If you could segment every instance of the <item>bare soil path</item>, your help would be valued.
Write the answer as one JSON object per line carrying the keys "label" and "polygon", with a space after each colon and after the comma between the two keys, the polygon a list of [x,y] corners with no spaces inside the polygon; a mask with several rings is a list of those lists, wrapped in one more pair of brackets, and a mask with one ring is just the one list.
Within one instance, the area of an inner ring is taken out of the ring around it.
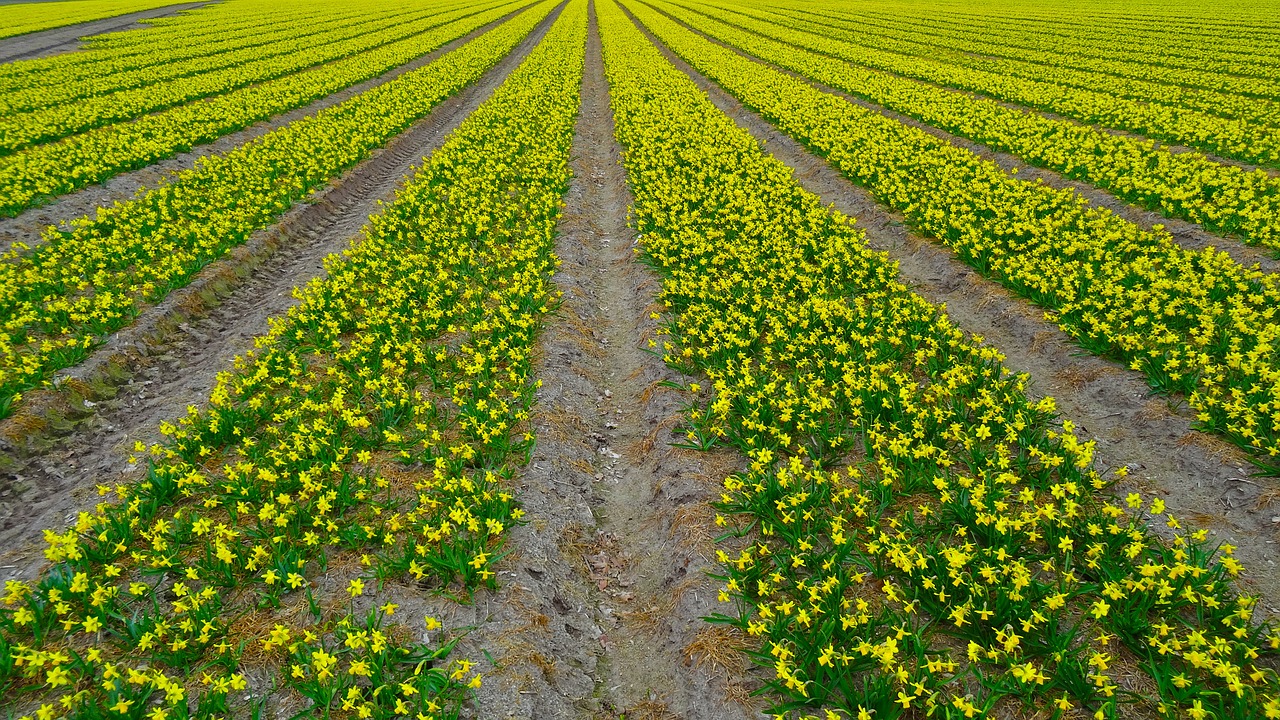
{"label": "bare soil path", "polygon": [[[357,235],[379,200],[389,201],[409,173],[497,88],[543,36],[559,11],[544,20],[515,50],[476,83],[462,90],[371,157],[286,214],[279,223],[261,232],[224,259],[205,268],[191,285],[175,292],[115,336],[84,363],[63,373],[63,389],[30,414],[19,413],[0,425],[0,467],[0,577],[35,574],[42,562],[40,542],[44,528],[60,528],[97,500],[94,485],[129,477],[128,455],[135,442],[158,442],[158,423],[184,414],[186,406],[204,404],[220,371],[230,367],[231,359],[251,348],[254,338],[268,331],[268,318],[284,313],[293,304],[292,289],[324,274],[322,262],[327,255],[343,250]],[[105,398],[96,395],[106,385]]]}
{"label": "bare soil path", "polygon": [[791,167],[799,184],[858,221],[872,247],[888,252],[899,264],[901,279],[917,293],[944,307],[957,324],[1003,352],[1010,369],[1031,374],[1030,392],[1036,396],[1053,396],[1063,417],[1073,420],[1085,438],[1096,440],[1098,467],[1109,470],[1127,464],[1131,474],[1122,492],[1135,487],[1164,497],[1171,513],[1194,526],[1208,528],[1215,540],[1236,545],[1236,555],[1246,567],[1243,586],[1262,595],[1265,609],[1280,615],[1280,519],[1280,482],[1273,478],[1251,477],[1248,461],[1235,447],[1216,437],[1191,430],[1191,414],[1175,400],[1153,397],[1142,375],[1118,364],[1088,354],[1056,326],[1043,320],[1043,312],[962,264],[946,247],[908,231],[900,215],[887,210],[867,191],[844,178],[835,168],[777,129],[692,68],[645,31],[671,62],[688,74],[721,110],[760,141],[766,151]]}
{"label": "bare soil path", "polygon": [[0,63],[45,57],[76,50],[80,48],[80,39],[89,36],[144,27],[140,21],[171,15],[179,12],[204,6],[210,2],[190,2],[177,4],[91,21],[0,39]]}
{"label": "bare soil path", "polygon": [[764,717],[747,697],[746,671],[728,636],[717,634],[700,618],[715,611],[717,587],[705,574],[713,567],[703,554],[712,552],[708,499],[735,462],[727,457],[684,452],[668,446],[679,409],[676,395],[656,388],[661,380],[681,380],[645,349],[656,328],[648,316],[657,281],[634,260],[633,237],[625,221],[630,197],[615,140],[594,15],[589,30],[582,104],[571,163],[574,172],[556,246],[562,264],[554,280],[564,294],[561,306],[541,337],[537,377],[543,379],[534,419],[537,448],[516,489],[529,523],[511,532],[512,553],[503,561],[498,593],[479,596],[474,607],[439,607],[447,625],[479,625],[458,651],[475,655],[485,647],[493,657],[477,699],[476,717],[659,720],[734,720]]}
{"label": "bare soil path", "polygon": [[225,135],[211,142],[194,147],[189,151],[133,171],[115,176],[103,182],[57,198],[9,218],[0,218],[0,253],[6,252],[17,240],[35,246],[46,226],[55,225],[66,228],[73,219],[96,214],[96,209],[131,199],[142,190],[153,187],[176,174],[192,168],[201,157],[225,153],[258,137],[327,108],[337,105],[361,93],[391,81],[403,74],[425,66],[445,54],[506,21],[519,11],[514,11],[434,51],[376,77],[357,84],[304,106]]}

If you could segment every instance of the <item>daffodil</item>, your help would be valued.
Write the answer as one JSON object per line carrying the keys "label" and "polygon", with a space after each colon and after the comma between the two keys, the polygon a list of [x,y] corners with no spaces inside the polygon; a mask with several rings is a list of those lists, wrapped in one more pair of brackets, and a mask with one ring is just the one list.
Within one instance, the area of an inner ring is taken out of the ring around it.
{"label": "daffodil", "polygon": [[[1018,193],[1037,199],[1000,215],[1014,223],[1027,207],[1060,208],[1081,224],[1069,242],[1123,227],[1122,242],[1141,232],[1082,209],[915,133],[707,40],[671,17],[758,49],[761,35],[737,31],[767,12],[738,3],[698,5],[626,2],[634,21],[609,2],[597,3],[616,131],[633,191],[639,255],[660,279],[657,347],[668,364],[711,390],[687,410],[681,435],[690,447],[726,444],[742,452],[743,469],[726,477],[714,506],[717,524],[749,551],[717,554],[726,577],[718,594],[739,611],[726,618],[775,660],[770,689],[783,702],[808,705],[813,688],[845,688],[844,656],[866,663],[849,688],[881,683],[933,712],[946,703],[957,716],[975,717],[993,708],[1007,690],[985,688],[979,697],[953,697],[948,675],[968,666],[1000,666],[1044,705],[1096,706],[1095,697],[1118,698],[1116,685],[1096,667],[1110,663],[1110,652],[1094,652],[1092,626],[1109,637],[1146,604],[1167,619],[1186,607],[1218,618],[1195,623],[1228,647],[1247,648],[1219,625],[1235,591],[1206,579],[1232,573],[1229,554],[1198,556],[1199,580],[1188,581],[1186,536],[1166,543],[1104,493],[1108,483],[1094,467],[1095,445],[1047,398],[1027,398],[1028,378],[1004,370],[1000,354],[897,281],[893,263],[869,249],[850,221],[795,185],[789,169],[761,153],[754,139],[723,116],[634,29],[636,20],[684,60],[792,136],[824,152],[835,166],[901,205],[975,262],[996,256],[975,203],[990,182],[1002,204]],[[1093,691],[1063,697],[1055,676],[1066,660],[1084,665],[1094,655]],[[1017,263],[1041,262],[1026,243],[993,268],[1032,285]],[[1051,246],[1061,236],[1031,222],[994,239],[1025,237]],[[953,639],[936,644],[928,631],[906,634],[917,618],[965,639],[956,657]],[[1018,657],[1029,648],[1060,644],[1073,637],[1050,665]],[[1168,573],[1201,589],[1189,594],[1170,581],[1162,602],[1158,582]],[[860,697],[850,690],[832,690],[841,706],[857,707]],[[1197,680],[1233,693],[1228,683],[1201,671]],[[1144,332],[1139,338],[1169,344],[1168,335]],[[1139,654],[1149,653],[1146,639],[1130,638]],[[916,668],[895,658],[929,657]],[[917,161],[925,148],[937,149],[925,166]]]}

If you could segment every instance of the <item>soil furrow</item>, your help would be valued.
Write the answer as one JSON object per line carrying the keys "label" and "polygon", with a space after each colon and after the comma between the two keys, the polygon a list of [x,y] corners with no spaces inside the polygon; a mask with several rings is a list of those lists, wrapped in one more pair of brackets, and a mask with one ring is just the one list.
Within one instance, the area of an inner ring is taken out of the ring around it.
{"label": "soil furrow", "polygon": [[[284,313],[293,304],[292,289],[324,275],[323,258],[348,247],[380,200],[390,200],[407,175],[498,87],[542,37],[560,12],[556,11],[543,21],[520,46],[474,84],[462,90],[371,157],[286,214],[280,223],[259,233],[227,257],[205,268],[189,286],[173,293],[111,339],[85,362],[61,374],[62,390],[46,403],[44,415],[19,414],[0,425],[0,434],[21,447],[0,454],[0,546],[10,550],[0,557],[0,569],[11,575],[31,575],[40,565],[39,539],[44,528],[59,528],[95,501],[92,485],[131,477],[127,457],[135,442],[158,442],[158,423],[181,416],[189,405],[202,406],[215,383],[217,373],[230,367],[231,359],[251,348],[254,338],[268,331],[268,319]],[[67,420],[70,411],[88,416]]]}
{"label": "soil furrow", "polygon": [[478,613],[459,608],[449,623],[484,622],[466,646],[489,649],[495,662],[478,697],[477,716],[497,718],[677,718],[722,720],[763,717],[747,700],[746,671],[731,638],[699,619],[715,611],[717,587],[710,579],[711,515],[707,501],[737,458],[686,452],[668,446],[679,414],[678,397],[656,386],[663,380],[680,381],[658,358],[642,349],[657,327],[648,316],[657,281],[633,260],[634,235],[625,222],[630,196],[616,143],[593,12],[589,31],[582,104],[571,163],[574,172],[556,244],[561,266],[554,280],[565,295],[540,342],[538,406],[533,417],[538,446],[516,489],[529,523],[512,532],[513,553],[504,561],[499,592],[477,600]]}
{"label": "soil furrow", "polygon": [[[836,95],[853,104],[920,130],[996,164],[1006,171],[1016,170],[1018,179],[1034,182],[1038,180],[1055,189],[1070,189],[1094,205],[1107,208],[1120,217],[1147,230],[1159,223],[1171,234],[1177,244],[1187,250],[1199,250],[1212,247],[1227,253],[1238,263],[1245,266],[1257,264],[1266,272],[1280,272],[1280,257],[1266,248],[1248,245],[1239,238],[1216,234],[1195,223],[1166,216],[1160,212],[1135,205],[1097,186],[1068,178],[1057,172],[1037,167],[1010,153],[997,151],[985,145],[930,125],[906,115],[818,82],[792,71],[764,61],[707,35],[670,15],[666,15],[669,19],[698,34],[705,39],[777,71],[807,83],[824,92]],[[1001,102],[1006,108],[1031,112],[1063,122],[1082,124],[1072,119],[1014,104]],[[1143,136],[1107,128],[1096,128],[1105,132],[1144,141]],[[1251,170],[1258,168],[1205,154],[1214,161]],[[1164,146],[1172,153],[1193,151],[1190,147]],[[957,89],[934,85],[950,92],[973,95]]]}
{"label": "soil furrow", "polygon": [[760,141],[767,152],[791,167],[799,184],[857,220],[872,247],[888,252],[899,264],[901,280],[930,301],[942,305],[958,325],[1005,353],[1008,368],[1031,374],[1030,394],[1054,397],[1062,416],[1075,422],[1082,436],[1096,440],[1098,468],[1110,470],[1126,464],[1131,474],[1120,492],[1135,488],[1162,496],[1173,514],[1189,525],[1208,528],[1216,541],[1233,543],[1246,569],[1242,585],[1261,594],[1270,613],[1280,613],[1280,546],[1280,482],[1273,478],[1251,477],[1248,460],[1238,449],[1218,437],[1194,431],[1184,401],[1153,396],[1143,376],[1120,365],[1086,353],[1058,327],[1044,320],[1042,312],[960,262],[947,248],[906,230],[901,216],[882,207],[869,192],[845,179],[837,170],[776,128],[689,66],[638,24],[669,60],[691,77],[719,108]]}
{"label": "soil furrow", "polygon": [[206,1],[178,4],[36,32],[16,36],[0,40],[0,64],[20,60],[41,58],[80,49],[80,38],[142,27],[140,21],[166,16],[185,10],[197,8],[211,3]]}
{"label": "soil furrow", "polygon": [[191,169],[201,157],[223,154],[281,127],[343,102],[359,94],[391,81],[403,74],[420,68],[508,20],[520,10],[516,10],[411,62],[303,106],[222,136],[211,142],[194,147],[189,151],[135,170],[117,175],[97,185],[92,185],[54,199],[46,204],[31,208],[11,218],[0,218],[0,253],[7,251],[14,242],[22,241],[31,247],[37,244],[44,229],[53,224],[68,230],[72,221],[81,217],[94,215],[97,209],[134,198],[139,192],[152,188],[180,172]]}

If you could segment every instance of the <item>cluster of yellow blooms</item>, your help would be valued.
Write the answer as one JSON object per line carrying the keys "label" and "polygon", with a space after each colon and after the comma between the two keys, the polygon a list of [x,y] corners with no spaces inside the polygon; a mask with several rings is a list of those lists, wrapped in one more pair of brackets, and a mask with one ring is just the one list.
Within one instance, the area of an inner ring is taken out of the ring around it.
{"label": "cluster of yellow blooms", "polygon": [[[1078,5],[1040,6],[1029,15],[1024,7],[1021,18],[987,12],[966,17],[937,11],[927,5],[907,6],[891,0],[880,8],[860,8],[863,16],[878,23],[881,28],[911,28],[915,36],[957,50],[963,48],[997,57],[1008,57],[1048,65],[1081,68],[1115,75],[1247,94],[1258,80],[1268,81],[1269,88],[1280,64],[1280,46],[1269,29],[1256,26],[1256,16],[1248,17],[1248,7],[1198,4],[1198,8],[1213,15],[1208,24],[1181,9],[1176,3],[1164,6],[1174,12],[1125,17],[1095,10],[1083,23]],[[825,7],[808,9],[807,18],[851,20],[848,6],[835,1]],[[1232,17],[1232,9],[1245,12]]]}
{"label": "cluster of yellow blooms", "polygon": [[[188,282],[193,274],[272,222],[297,201],[364,158],[458,90],[474,81],[514,48],[552,8],[545,5],[536,10],[528,10],[430,64],[333,107],[265,135],[222,156],[207,156],[197,167],[131,201],[100,210],[94,219],[82,218],[66,233],[50,227],[41,243],[32,248],[19,244],[0,257],[0,415],[5,415],[16,395],[44,381],[52,373],[81,361],[102,336],[130,323],[144,303],[155,301]],[[423,41],[435,45],[508,13],[501,8],[474,15],[449,27],[448,33],[423,35]]]}
{"label": "cluster of yellow blooms", "polygon": [[1147,139],[1131,137],[1021,109],[1011,108],[995,100],[955,92],[932,84],[836,60],[843,42],[812,32],[806,32],[702,7],[696,12],[663,2],[656,6],[699,31],[771,63],[1002,152],[1011,152],[1027,163],[1063,173],[1067,177],[1096,185],[1122,198],[1173,217],[1188,220],[1216,232],[1238,234],[1247,242],[1280,249],[1280,180],[1261,169],[1249,170],[1219,162],[1194,151],[1173,152]]}
{"label": "cluster of yellow blooms", "polygon": [[[349,615],[329,624],[296,630],[278,624],[261,643],[266,652],[275,652],[288,658],[287,672],[282,676],[285,685],[312,702],[314,708],[331,708],[358,718],[410,717],[452,719],[467,696],[468,688],[479,688],[482,683],[481,675],[470,672],[474,664],[466,660],[454,660],[442,667],[434,667],[437,661],[447,658],[452,649],[452,643],[434,650],[418,645],[400,644],[394,631],[383,631],[383,622],[397,610],[396,604],[387,604],[371,611],[361,622]],[[438,627],[438,621],[427,617],[427,628]]]}
{"label": "cluster of yellow blooms", "polygon": [[[294,52],[308,43],[326,39],[331,31],[352,24],[367,30],[386,21],[418,17],[423,9],[418,5],[395,9],[354,3],[337,7],[325,1],[292,7],[297,11],[282,17],[263,16],[263,9],[280,6],[252,0],[232,5],[233,11],[220,14],[221,22],[208,27],[196,20],[206,15],[179,15],[180,19],[189,21],[179,33],[147,33],[153,41],[141,48],[131,44],[120,47],[106,47],[52,56],[60,62],[10,64],[0,74],[0,115],[6,116],[71,101],[169,81]],[[434,5],[437,11],[449,10],[449,5]],[[214,5],[215,12],[228,6]],[[246,29],[247,22],[256,32]]]}
{"label": "cluster of yellow blooms", "polygon": [[[38,718],[210,718],[245,713],[273,688],[288,687],[320,706],[357,717],[455,718],[468,689],[481,683],[467,661],[435,666],[451,649],[398,642],[405,630],[383,623],[397,608],[388,602],[359,620],[354,605],[370,581],[419,581],[463,595],[480,584],[491,585],[507,530],[523,516],[504,481],[532,448],[527,419],[536,384],[530,376],[536,332],[553,305],[554,235],[569,177],[568,163],[579,102],[586,34],[586,3],[578,0],[566,7],[543,41],[496,92],[461,125],[346,252],[325,262],[329,274],[298,291],[299,303],[221,377],[206,407],[160,429],[170,440],[135,451],[147,454],[145,478],[135,484],[98,488],[116,501],[101,504],[64,533],[47,532],[52,568],[33,583],[10,581],[0,611],[0,683],[7,705]],[[358,558],[364,575],[349,582],[350,609],[338,615],[312,584],[335,556]],[[260,637],[237,630],[236,617],[283,606],[278,625]],[[246,642],[256,651],[281,660],[279,681],[247,671]],[[550,0],[530,13],[542,19],[560,3]],[[314,626],[288,625],[309,610]],[[248,688],[260,699],[251,703],[234,692]]]}
{"label": "cluster of yellow blooms", "polygon": [[[55,141],[30,147],[0,159],[0,215],[13,215],[46,198],[61,195],[168,157],[270,117],[301,106],[400,66],[507,14],[528,0],[499,5],[482,5],[482,11],[466,8],[429,18],[414,25],[416,34],[322,65],[151,114],[129,121],[100,127]],[[396,81],[356,97],[342,105],[368,106],[370,100]],[[288,159],[285,167],[310,165],[311,156],[305,153]],[[415,112],[421,106],[400,98],[388,102],[398,111],[401,105]],[[53,107],[37,113],[74,113],[81,103],[71,103],[66,111]],[[84,103],[110,107],[114,100],[92,98]],[[377,135],[348,129],[344,134],[363,139]],[[308,119],[315,121],[338,109],[331,108]],[[381,107],[375,115],[380,119],[393,112]],[[146,88],[133,93],[148,103]],[[417,87],[411,98],[428,90]],[[454,70],[469,77],[464,66]],[[414,83],[399,83],[401,91]]]}
{"label": "cluster of yellow blooms", "polygon": [[[380,17],[374,12],[366,20],[345,22],[318,35],[254,48],[252,55],[231,66],[207,69],[177,78],[146,83],[134,88],[98,93],[91,97],[67,99],[32,110],[6,114],[0,126],[0,156],[6,156],[25,148],[50,142],[95,128],[122,122],[207,97],[225,94],[236,89],[300,72],[305,69],[357,55],[424,32],[474,13],[470,8],[445,12],[429,6],[407,16]],[[240,125],[246,125],[259,118],[250,116]]]}
{"label": "cluster of yellow blooms", "polygon": [[67,25],[122,15],[171,4],[168,0],[73,0],[62,6],[51,6],[36,4],[22,4],[0,8],[0,38],[9,37],[60,27]]}
{"label": "cluster of yellow blooms", "polygon": [[[1020,77],[1005,70],[983,69],[1000,65],[994,59],[961,61],[955,52],[940,59],[920,43],[895,41],[879,33],[847,29],[828,20],[814,24],[789,17],[785,21],[788,26],[808,28],[842,41],[828,47],[838,58],[859,65],[874,68],[960,90],[971,91],[1001,100],[1056,113],[1083,122],[1136,133],[1178,145],[1186,145],[1245,162],[1271,166],[1280,165],[1280,130],[1271,123],[1261,124],[1251,119],[1224,117],[1210,112],[1145,100],[1130,99],[1109,87],[1121,81],[1111,76],[1083,88],[1059,84],[1053,80]],[[739,8],[742,12],[758,16],[761,12]]]}
{"label": "cluster of yellow blooms", "polygon": [[[993,49],[977,35],[962,40],[959,36],[930,35],[903,21],[886,26],[878,21],[873,24],[847,17],[832,17],[838,6],[829,6],[821,17],[804,16],[785,7],[778,8],[782,20],[811,30],[817,27],[834,28],[842,39],[857,37],[856,42],[899,53],[907,52],[977,70],[1098,91],[1119,97],[1162,105],[1187,108],[1211,115],[1274,127],[1280,106],[1274,100],[1280,97],[1280,83],[1264,77],[1243,77],[1188,68],[1173,69],[1135,63],[1097,62],[1079,64],[1075,58],[1056,51],[1016,48]],[[1203,42],[1212,43],[1212,38],[1204,37]]]}
{"label": "cluster of yellow blooms", "polygon": [[[749,467],[725,480],[716,522],[725,529],[722,600],[735,609],[717,617],[756,639],[750,657],[771,670],[777,717],[816,718],[982,717],[1017,713],[1118,718],[1135,711],[1167,717],[1280,718],[1279,632],[1253,621],[1255,599],[1238,594],[1231,579],[1242,570],[1230,547],[1206,548],[1204,532],[1184,532],[1159,500],[1112,500],[1093,461],[1094,443],[1080,440],[1071,422],[1056,423],[1053,399],[1029,400],[1025,377],[1009,374],[998,351],[967,337],[933,306],[901,285],[887,256],[869,250],[849,219],[823,205],[665,60],[611,0],[597,0],[618,138],[635,197],[633,211],[642,257],[662,278],[666,362],[707,382],[693,384],[686,431],[690,446],[731,445],[744,453]],[[724,60],[709,47],[685,45],[639,1],[626,7],[701,68]],[[1147,527],[1144,513],[1168,526],[1165,541]],[[809,100],[789,86],[778,86],[802,107]],[[759,78],[736,66],[715,71]]]}
{"label": "cluster of yellow blooms", "polygon": [[1203,429],[1219,432],[1253,454],[1254,461],[1271,472],[1280,472],[1280,371],[1276,370],[1280,347],[1280,277],[1243,267],[1218,250],[1189,251],[1180,247],[1161,227],[1149,232],[1068,192],[1017,179],[996,165],[925,132],[860,107],[715,44],[648,7],[635,12],[654,33],[691,64],[783,130],[827,157],[846,176],[868,188],[883,203],[903,213],[908,224],[953,248],[961,260],[1047,310],[1046,315],[1091,352],[1127,362],[1161,392],[1186,392]]}

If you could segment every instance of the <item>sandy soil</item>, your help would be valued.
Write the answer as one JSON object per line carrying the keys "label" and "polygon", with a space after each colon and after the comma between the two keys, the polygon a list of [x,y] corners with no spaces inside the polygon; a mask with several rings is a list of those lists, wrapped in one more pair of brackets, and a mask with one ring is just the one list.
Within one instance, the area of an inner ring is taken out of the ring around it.
{"label": "sandy soil", "polygon": [[193,2],[170,5],[163,7],[16,36],[0,40],[0,63],[46,57],[76,50],[81,47],[80,39],[84,37],[145,27],[140,21],[169,15],[210,4],[209,2]]}
{"label": "sandy soil", "polygon": [[1010,369],[1031,374],[1031,394],[1054,396],[1062,416],[1074,420],[1083,436],[1096,440],[1098,465],[1105,470],[1127,465],[1131,472],[1129,485],[1164,497],[1171,513],[1210,530],[1214,540],[1232,543],[1245,566],[1244,587],[1261,594],[1271,614],[1280,614],[1280,519],[1280,480],[1251,476],[1248,462],[1239,450],[1219,438],[1190,430],[1191,416],[1184,404],[1152,396],[1143,376],[1116,363],[1087,354],[1054,324],[1043,321],[1043,312],[962,264],[945,246],[907,230],[900,215],[880,206],[869,192],[845,179],[837,170],[765,121],[663,47],[664,54],[699,84],[717,106],[761,142],[765,150],[793,168],[797,182],[843,212],[857,218],[871,246],[888,252],[899,263],[902,280],[933,303],[945,304],[947,313],[963,328],[1004,352]]}
{"label": "sandy soil", "polygon": [[128,475],[127,456],[135,441],[158,442],[158,423],[184,414],[186,406],[204,404],[218,373],[268,329],[267,319],[283,313],[294,303],[291,289],[323,274],[322,259],[345,248],[381,200],[389,200],[411,170],[440,145],[449,133],[493,92],[541,38],[558,12],[543,22],[517,49],[477,82],[446,101],[379,152],[292,209],[279,223],[262,231],[220,261],[210,264],[187,286],[145,311],[133,325],[115,335],[82,364],[60,374],[60,392],[46,394],[0,425],[0,548],[0,577],[33,574],[41,565],[40,539],[43,528],[60,527],[98,499],[91,487]]}
{"label": "sandy soil", "polygon": [[474,608],[442,603],[435,608],[451,624],[480,626],[458,649],[489,669],[476,701],[477,718],[595,718],[729,720],[765,717],[747,698],[749,675],[728,642],[699,618],[715,611],[717,587],[705,574],[712,568],[708,498],[735,462],[724,457],[682,452],[669,446],[679,399],[655,386],[662,380],[680,380],[645,348],[656,327],[648,315],[656,281],[633,257],[633,234],[625,223],[630,198],[615,141],[594,17],[588,41],[582,105],[572,158],[573,178],[556,248],[563,263],[554,280],[564,294],[563,303],[541,338],[537,376],[543,380],[534,422],[538,443],[530,465],[519,479],[518,493],[530,523],[512,532],[513,553],[504,560],[500,591],[478,597]]}

